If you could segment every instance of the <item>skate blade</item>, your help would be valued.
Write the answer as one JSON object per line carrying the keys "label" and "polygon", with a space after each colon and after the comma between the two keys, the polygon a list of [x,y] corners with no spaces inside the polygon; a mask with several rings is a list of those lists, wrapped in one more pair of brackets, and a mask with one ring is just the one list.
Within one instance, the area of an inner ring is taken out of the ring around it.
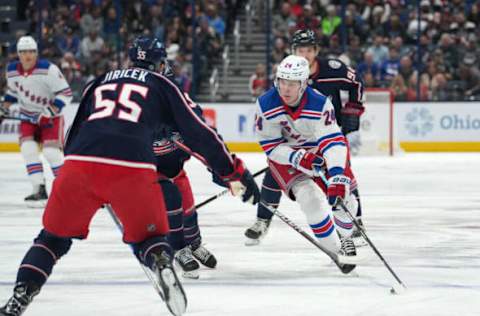
{"label": "skate blade", "polygon": [[245,246],[255,246],[260,244],[260,239],[252,239],[247,237],[247,239],[245,241]]}
{"label": "skate blade", "polygon": [[353,238],[354,245],[358,248],[359,247],[363,247],[368,246],[368,243],[361,237],[357,237],[359,238]]}
{"label": "skate blade", "polygon": [[195,271],[182,271],[182,277],[189,279],[199,279],[199,274],[198,270],[193,270]]}
{"label": "skate blade", "polygon": [[347,264],[354,265],[367,261],[369,258],[370,257],[368,253],[362,252],[363,253],[356,252],[358,253],[354,256],[348,256],[338,255],[338,262],[342,264]]}
{"label": "skate blade", "polygon": [[160,283],[163,289],[166,304],[170,312],[175,316],[179,316],[183,315],[186,311],[187,303],[187,299],[185,293],[181,284],[172,268],[165,268],[160,271]]}
{"label": "skate blade", "polygon": [[47,200],[41,200],[37,201],[25,201],[26,206],[30,208],[45,208],[46,204],[47,204]]}

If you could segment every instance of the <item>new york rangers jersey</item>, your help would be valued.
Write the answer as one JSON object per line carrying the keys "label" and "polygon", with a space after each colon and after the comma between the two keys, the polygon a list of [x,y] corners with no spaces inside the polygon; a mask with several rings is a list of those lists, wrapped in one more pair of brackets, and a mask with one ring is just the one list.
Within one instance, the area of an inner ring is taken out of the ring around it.
{"label": "new york rangers jersey", "polygon": [[72,92],[65,78],[57,66],[44,59],[39,59],[34,67],[28,71],[24,71],[20,62],[16,61],[9,63],[7,67],[7,89],[5,97],[5,102],[18,103],[20,106],[20,112],[22,116],[32,119],[45,112],[46,107],[50,105],[55,105],[58,109],[62,109],[65,105],[69,104],[72,98]]}
{"label": "new york rangers jersey", "polygon": [[269,159],[279,164],[290,165],[292,154],[297,150],[304,149],[324,157],[328,171],[334,168],[345,169],[346,165],[347,152],[345,139],[336,123],[334,107],[329,99],[312,88],[307,87],[298,107],[294,108],[284,104],[275,86],[258,98],[257,103],[256,132],[259,138],[259,143]]}
{"label": "new york rangers jersey", "polygon": [[99,77],[86,88],[76,116],[68,134],[65,148],[66,160],[76,160],[93,161],[142,168],[155,168],[156,161],[152,145],[165,128],[179,133],[187,146],[204,157],[209,163],[212,168],[222,175],[230,174],[233,170],[233,165],[231,156],[221,140],[213,130],[199,118],[192,108],[194,106],[172,82],[160,74],[139,68],[129,68],[109,72]]}

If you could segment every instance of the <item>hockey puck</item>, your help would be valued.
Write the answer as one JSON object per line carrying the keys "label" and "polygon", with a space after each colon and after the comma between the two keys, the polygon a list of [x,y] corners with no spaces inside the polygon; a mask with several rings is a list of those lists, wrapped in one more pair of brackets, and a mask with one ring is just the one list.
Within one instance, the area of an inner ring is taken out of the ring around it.
{"label": "hockey puck", "polygon": [[393,287],[390,289],[390,293],[393,295],[397,294],[397,293]]}

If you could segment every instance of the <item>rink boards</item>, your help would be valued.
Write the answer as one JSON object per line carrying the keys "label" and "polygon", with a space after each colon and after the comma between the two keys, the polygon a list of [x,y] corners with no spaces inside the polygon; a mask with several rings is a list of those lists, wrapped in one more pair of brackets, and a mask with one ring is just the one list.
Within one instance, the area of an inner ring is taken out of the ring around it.
{"label": "rink boards", "polygon": [[[399,149],[406,152],[452,152],[480,151],[480,102],[452,102],[396,103],[392,106],[387,103],[367,103],[365,115],[362,116],[360,135],[362,144],[368,153],[388,153],[390,148]],[[218,129],[232,151],[237,152],[251,152],[262,151],[257,143],[254,132],[255,104],[251,103],[209,103],[203,104],[207,121]],[[0,151],[18,151],[18,121],[6,120],[0,127]],[[74,104],[65,108],[64,113],[67,127],[72,121],[78,105]],[[12,117],[18,113],[13,110]]]}

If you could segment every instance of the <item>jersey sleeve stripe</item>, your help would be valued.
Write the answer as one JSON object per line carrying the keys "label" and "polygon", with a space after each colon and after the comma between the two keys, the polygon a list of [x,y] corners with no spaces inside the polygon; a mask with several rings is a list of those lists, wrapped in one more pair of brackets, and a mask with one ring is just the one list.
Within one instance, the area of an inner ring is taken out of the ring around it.
{"label": "jersey sleeve stripe", "polygon": [[53,93],[56,95],[60,94],[68,96],[72,96],[72,91],[70,87],[67,87],[67,88],[60,90],[56,92]]}
{"label": "jersey sleeve stripe", "polygon": [[359,103],[363,102],[362,101],[362,84],[360,81],[352,80],[351,80],[347,78],[329,78],[325,79],[317,79],[316,81],[321,83],[322,82],[344,82],[351,83],[357,86],[357,97],[355,101]]}
{"label": "jersey sleeve stripe", "polygon": [[322,153],[322,156],[326,151],[335,146],[346,146],[345,142],[341,141],[343,142],[332,142],[330,143],[326,146],[321,149],[320,148],[320,152]]}

